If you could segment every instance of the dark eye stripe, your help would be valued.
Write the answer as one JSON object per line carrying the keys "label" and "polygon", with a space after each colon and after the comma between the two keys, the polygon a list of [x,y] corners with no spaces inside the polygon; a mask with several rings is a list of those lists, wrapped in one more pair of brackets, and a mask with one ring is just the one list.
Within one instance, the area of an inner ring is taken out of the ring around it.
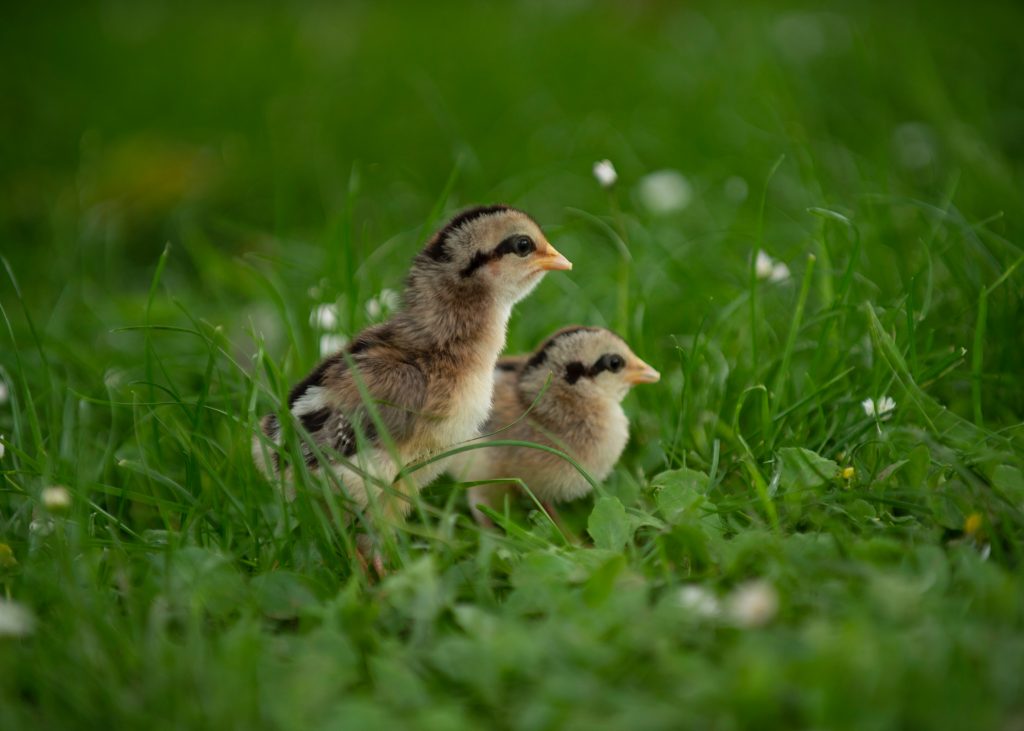
{"label": "dark eye stripe", "polygon": [[606,353],[601,356],[593,365],[590,370],[591,375],[595,375],[606,370],[610,371],[614,373],[619,371],[625,366],[625,361],[620,355],[612,353]]}
{"label": "dark eye stripe", "polygon": [[586,368],[581,362],[573,361],[566,365],[565,380],[571,385],[576,383],[582,376],[587,375]]}
{"label": "dark eye stripe", "polygon": [[489,253],[478,251],[474,255],[470,261],[460,272],[460,276],[464,278],[471,276],[474,272],[492,259]]}
{"label": "dark eye stripe", "polygon": [[503,240],[495,249],[492,256],[496,258],[512,253],[519,254],[521,252],[517,250],[520,240],[524,240],[528,246],[524,248],[524,255],[536,250],[536,245],[529,237],[522,235],[514,235]]}
{"label": "dark eye stripe", "polygon": [[492,252],[486,252],[480,251],[476,252],[471,260],[460,272],[460,276],[464,278],[470,276],[478,269],[490,261],[499,259],[511,253],[516,253],[516,242],[523,237],[529,241],[531,247],[529,251],[536,251],[536,244],[530,239],[521,234],[517,234],[507,238],[500,243]]}
{"label": "dark eye stripe", "polygon": [[605,371],[618,372],[624,367],[625,361],[623,357],[617,354],[604,354],[588,368],[582,363],[578,361],[571,362],[566,366],[565,379],[570,385],[574,384],[582,377],[593,378]]}

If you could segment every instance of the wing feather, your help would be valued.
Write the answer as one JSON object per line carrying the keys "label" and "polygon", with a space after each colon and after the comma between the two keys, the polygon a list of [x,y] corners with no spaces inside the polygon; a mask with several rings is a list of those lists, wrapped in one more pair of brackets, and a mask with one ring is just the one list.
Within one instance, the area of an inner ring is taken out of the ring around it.
{"label": "wing feather", "polygon": [[[323,453],[335,452],[347,458],[354,456],[361,444],[380,448],[384,441],[360,391],[358,378],[370,396],[380,422],[393,442],[399,445],[411,437],[422,414],[422,409],[426,400],[427,378],[416,364],[402,359],[400,353],[389,345],[386,331],[379,328],[367,332],[353,343],[348,353],[338,353],[325,359],[302,381],[294,387],[289,395],[289,409]],[[280,429],[276,418],[272,415],[263,420],[263,431],[272,441],[279,441]],[[305,442],[301,449],[303,458],[309,466],[315,466],[318,460],[312,449]],[[274,469],[280,470],[279,461],[274,459]]]}

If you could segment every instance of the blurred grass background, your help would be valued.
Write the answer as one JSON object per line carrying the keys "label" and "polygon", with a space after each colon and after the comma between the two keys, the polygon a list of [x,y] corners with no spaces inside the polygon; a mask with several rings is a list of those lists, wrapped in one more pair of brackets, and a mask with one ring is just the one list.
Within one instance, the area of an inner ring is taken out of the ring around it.
{"label": "blurred grass background", "polygon": [[[90,3],[9,7],[0,28],[0,251],[9,268],[0,277],[0,374],[10,393],[0,408],[0,543],[3,592],[37,620],[28,637],[0,637],[0,727],[118,726],[524,728],[1024,728],[1021,438],[1022,178],[1024,171],[1024,11],[1018,3],[538,3]],[[364,304],[400,279],[431,228],[459,206],[502,201],[530,210],[576,265],[570,277],[549,277],[513,317],[509,348],[523,351],[568,321],[615,326],[666,379],[629,397],[634,440],[605,489],[629,541],[609,541],[586,500],[569,512],[574,526],[600,534],[598,549],[565,549],[530,515],[507,537],[481,535],[467,522],[460,492],[445,483],[428,491],[428,517],[403,531],[398,571],[377,587],[352,574],[343,545],[311,500],[285,506],[248,463],[253,418],[316,362],[322,333],[308,317],[318,303],[337,303],[343,336],[373,320]],[[679,587],[696,584],[724,602],[750,579],[768,580],[780,604],[768,627],[744,627],[683,602]],[[853,475],[819,482],[792,460],[804,448]],[[751,277],[756,249],[789,265],[791,279],[773,283]],[[674,204],[659,208],[649,175],[672,170]],[[594,161],[612,159],[620,180],[609,194],[591,176]],[[897,407],[885,422],[866,416],[860,402],[890,394]],[[72,494],[71,510],[46,509],[42,489],[60,483]]]}

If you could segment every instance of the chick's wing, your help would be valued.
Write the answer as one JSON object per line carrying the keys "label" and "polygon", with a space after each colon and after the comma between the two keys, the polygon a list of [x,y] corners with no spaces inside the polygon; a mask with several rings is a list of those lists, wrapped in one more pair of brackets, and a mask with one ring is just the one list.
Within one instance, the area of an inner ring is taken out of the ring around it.
{"label": "chick's wing", "polygon": [[[320,447],[333,450],[347,457],[351,456],[360,448],[360,438],[369,446],[380,446],[384,441],[378,425],[382,427],[393,442],[399,444],[410,437],[422,412],[426,394],[426,377],[416,365],[380,353],[366,352],[355,356],[339,354],[326,361],[294,390],[290,398],[291,410]],[[310,465],[317,461],[308,448],[303,450]]]}

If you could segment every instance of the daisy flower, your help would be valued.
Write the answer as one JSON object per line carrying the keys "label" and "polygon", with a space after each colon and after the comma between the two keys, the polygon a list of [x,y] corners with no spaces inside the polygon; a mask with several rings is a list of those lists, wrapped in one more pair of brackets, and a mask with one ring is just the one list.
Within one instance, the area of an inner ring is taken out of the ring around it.
{"label": "daisy flower", "polygon": [[316,306],[312,311],[310,317],[310,324],[321,330],[330,330],[337,326],[338,320],[338,309],[335,303],[323,303]]}
{"label": "daisy flower", "polygon": [[867,416],[874,416],[880,419],[887,419],[891,417],[891,412],[895,409],[896,405],[895,401],[886,395],[877,400],[868,398],[861,402],[861,406]]}
{"label": "daisy flower", "polygon": [[755,272],[758,279],[776,283],[788,280],[791,275],[789,268],[785,263],[774,259],[762,250],[758,250],[755,259]]}
{"label": "daisy flower", "polygon": [[755,580],[741,585],[730,595],[727,605],[729,615],[734,622],[742,627],[748,628],[761,627],[772,621],[778,612],[779,598],[776,590],[769,582],[762,580]]}
{"label": "daisy flower", "polygon": [[618,177],[617,173],[611,161],[606,159],[594,163],[593,168],[593,174],[601,186],[606,189],[613,187],[617,181]]}

